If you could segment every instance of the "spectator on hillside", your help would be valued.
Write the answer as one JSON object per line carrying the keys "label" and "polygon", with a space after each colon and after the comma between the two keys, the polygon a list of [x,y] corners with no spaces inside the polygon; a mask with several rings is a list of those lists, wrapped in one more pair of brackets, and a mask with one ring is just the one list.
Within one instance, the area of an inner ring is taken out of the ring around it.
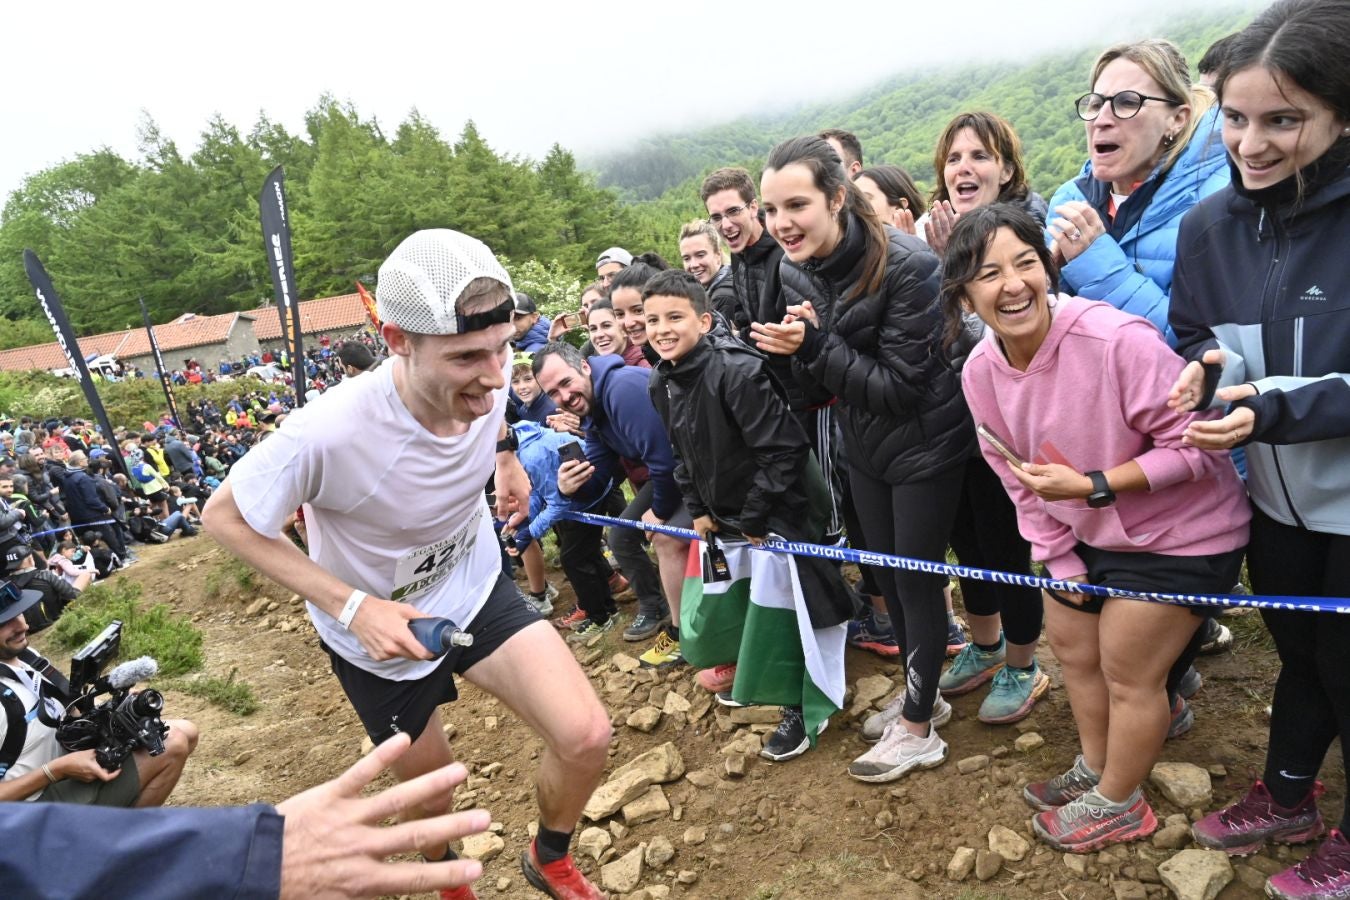
{"label": "spectator on hillside", "polygon": [[180,478],[198,471],[199,463],[196,453],[183,439],[183,432],[176,428],[169,431],[168,438],[164,446],[164,454],[171,470],[171,474]]}
{"label": "spectator on hillside", "polygon": [[837,128],[823,130],[818,136],[831,145],[842,162],[847,180],[853,180],[863,168],[861,143],[854,133]]}
{"label": "spectator on hillside", "polygon": [[724,256],[724,245],[717,229],[708,221],[700,219],[685,224],[680,231],[679,246],[683,268],[695,277],[708,295],[714,309],[729,322],[737,335],[743,334],[748,327],[751,317],[749,308],[740,306],[731,275],[731,268]]}
{"label": "spectator on hillside", "polygon": [[48,560],[48,568],[64,580],[78,592],[82,592],[93,581],[97,574],[93,554],[73,540],[63,540],[57,544],[56,551]]}
{"label": "spectator on hillside", "polygon": [[867,200],[871,203],[881,221],[909,234],[917,234],[916,219],[926,212],[926,203],[910,175],[902,167],[891,165],[880,165],[861,170],[852,179]]}
{"label": "spectator on hillside", "polygon": [[596,270],[602,289],[608,291],[616,274],[633,263],[633,255],[620,247],[612,247],[601,253],[596,262]]}
{"label": "spectator on hillside", "polygon": [[[585,437],[586,462],[567,461],[559,473],[561,491],[588,506],[609,492],[623,470],[619,462],[624,458],[646,465],[651,477],[621,514],[626,519],[688,528],[693,523],[681,501],[680,491],[673,477],[674,458],[669,438],[647,392],[648,373],[613,356],[583,357],[577,349],[555,341],[536,354],[532,363],[537,380],[561,411],[591,422]],[[616,526],[608,531],[608,544],[637,593],[640,611],[623,635],[626,640],[641,640],[659,630],[657,641],[640,659],[648,667],[669,667],[683,662],[679,649],[679,599],[683,584],[687,542],[664,534],[652,533],[650,541],[659,561],[659,573],[648,558],[640,531]],[[581,487],[569,489],[562,479],[565,471],[587,476]]]}
{"label": "spectator on hillside", "polygon": [[522,292],[515,292],[512,323],[514,333],[512,344],[517,352],[532,352],[544,346],[547,342],[552,322],[538,312],[535,302],[529,295]]}
{"label": "spectator on hillside", "polygon": [[35,602],[26,615],[29,633],[38,634],[57,621],[68,605],[78,597],[82,588],[78,588],[45,566],[39,567],[32,548],[23,544],[14,544],[5,549],[0,565],[3,569],[0,576],[22,591],[32,591],[38,595]]}

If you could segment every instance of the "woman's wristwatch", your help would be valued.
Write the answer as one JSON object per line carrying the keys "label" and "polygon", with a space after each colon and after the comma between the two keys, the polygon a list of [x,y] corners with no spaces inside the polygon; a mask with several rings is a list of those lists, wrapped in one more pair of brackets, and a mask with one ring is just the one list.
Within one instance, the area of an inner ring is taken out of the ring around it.
{"label": "woman's wristwatch", "polygon": [[1096,509],[1109,506],[1116,501],[1116,494],[1111,488],[1107,479],[1102,471],[1096,470],[1084,473],[1092,482],[1093,489],[1086,499],[1089,507]]}

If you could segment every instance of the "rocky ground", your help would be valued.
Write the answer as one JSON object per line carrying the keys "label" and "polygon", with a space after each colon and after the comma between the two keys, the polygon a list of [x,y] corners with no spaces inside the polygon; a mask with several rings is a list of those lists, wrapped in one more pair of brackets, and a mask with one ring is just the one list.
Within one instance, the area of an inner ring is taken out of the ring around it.
{"label": "rocky ground", "polygon": [[[949,898],[995,900],[1168,897],[1233,899],[1261,897],[1261,881],[1308,852],[1281,847],[1241,861],[1198,850],[1189,843],[1188,821],[1243,794],[1263,761],[1266,707],[1277,665],[1255,616],[1224,620],[1239,634],[1238,651],[1202,660],[1205,686],[1195,699],[1196,725],[1190,733],[1167,745],[1147,792],[1165,826],[1150,840],[1088,856],[1065,856],[1034,840],[1020,786],[1069,767],[1077,751],[1066,695],[1057,685],[1029,719],[1012,727],[987,727],[974,718],[982,694],[953,699],[955,717],[942,731],[952,753],[947,764],[888,785],[866,785],[847,778],[846,765],[865,748],[858,736],[861,718],[895,695],[897,667],[870,655],[849,651],[849,704],[809,754],[784,764],[769,763],[756,754],[777,713],[760,709],[727,711],[713,703],[687,669],[658,674],[636,667],[643,645],[625,645],[616,632],[575,651],[616,725],[611,767],[578,832],[578,864],[617,898]],[[279,800],[339,773],[361,754],[364,734],[331,673],[299,600],[238,564],[204,536],[145,549],[142,563],[117,577],[141,581],[148,599],[164,601],[192,617],[206,635],[208,673],[241,678],[254,686],[262,708],[243,718],[181,693],[168,693],[167,709],[202,726],[202,741],[173,800],[178,803],[231,804]],[[443,709],[443,725],[473,776],[457,797],[459,807],[482,806],[494,814],[492,833],[469,842],[464,850],[487,864],[477,889],[481,898],[537,897],[520,874],[519,859],[534,822],[532,775],[541,743],[505,706],[465,684],[460,701]],[[1334,747],[1323,775],[1328,787],[1322,810],[1334,819],[1341,806],[1346,780]],[[1058,670],[1045,647],[1041,660],[1057,683]]]}

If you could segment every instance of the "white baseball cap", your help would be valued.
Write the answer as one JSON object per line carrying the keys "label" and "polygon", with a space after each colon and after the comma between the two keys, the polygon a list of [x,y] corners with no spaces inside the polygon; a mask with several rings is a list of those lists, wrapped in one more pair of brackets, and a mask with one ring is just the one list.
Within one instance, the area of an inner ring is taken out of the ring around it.
{"label": "white baseball cap", "polygon": [[[477,239],[450,229],[428,229],[413,233],[399,244],[380,267],[376,292],[377,312],[383,322],[392,322],[409,333],[448,335],[483,329],[493,324],[511,322],[513,306],[513,289],[510,277],[487,246]],[[465,315],[457,311],[457,301],[468,283],[481,276],[501,282],[508,292],[499,308],[480,313]]]}

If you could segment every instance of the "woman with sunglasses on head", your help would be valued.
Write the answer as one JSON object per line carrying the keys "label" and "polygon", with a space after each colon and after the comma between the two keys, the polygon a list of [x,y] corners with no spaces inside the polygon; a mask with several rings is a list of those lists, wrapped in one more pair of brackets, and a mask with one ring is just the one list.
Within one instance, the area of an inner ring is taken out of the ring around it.
{"label": "woman with sunglasses on head", "polygon": [[934,171],[939,180],[930,211],[918,222],[918,232],[937,254],[944,255],[951,230],[961,215],[995,202],[1017,202],[1041,222],[1046,220],[1047,206],[1045,200],[1030,189],[1022,156],[1021,142],[1011,124],[999,116],[986,112],[964,112],[951,119],[938,141],[934,157]]}
{"label": "woman with sunglasses on head", "polygon": [[[1173,409],[1227,407],[1224,418],[1192,424],[1186,439],[1198,448],[1226,450],[1245,445],[1253,512],[1248,565],[1253,591],[1263,595],[1350,597],[1350,293],[1345,288],[1345,248],[1350,245],[1350,0],[1283,0],[1266,9],[1234,39],[1217,83],[1232,182],[1227,190],[1201,203],[1182,223],[1170,318],[1183,356],[1191,361],[1167,398]],[[1282,663],[1274,694],[1264,775],[1240,801],[1194,824],[1198,844],[1242,856],[1256,851],[1267,841],[1302,844],[1327,831],[1315,802],[1323,789],[1316,779],[1331,743],[1339,736],[1343,759],[1350,751],[1350,617],[1332,613],[1262,610]],[[1310,857],[1267,881],[1266,894],[1282,898],[1350,897],[1350,805],[1345,805],[1338,826]]]}
{"label": "woman with sunglasses on head", "polygon": [[1089,157],[1081,175],[1063,185],[1051,198],[1049,229],[1052,251],[1067,293],[1107,302],[1120,309],[1146,318],[1175,343],[1166,319],[1180,218],[1203,198],[1225,187],[1229,179],[1210,89],[1192,85],[1187,62],[1176,46],[1165,40],[1151,39],[1109,48],[1099,56],[1092,71],[1091,91],[1078,99],[1076,110],[1086,127]]}
{"label": "woman with sunglasses on head", "polygon": [[[791,356],[794,374],[835,396],[853,499],[869,550],[941,562],[950,542],[964,565],[1030,573],[1030,556],[1014,527],[983,534],[957,524],[1000,521],[996,506],[1012,508],[996,477],[975,452],[974,428],[960,392],[959,377],[942,352],[942,318],[937,303],[939,260],[919,239],[882,224],[855,184],[846,179],[840,158],[825,140],[809,135],[783,142],[769,154],[761,186],[768,230],[785,250],[779,274],[788,314],[781,323],[753,322],[752,335],[761,351]],[[937,689],[948,641],[943,575],[889,568],[878,573],[896,635],[905,650],[906,692],[863,724],[863,738],[877,745],[850,765],[849,775],[866,782],[890,782],[915,769],[935,767],[946,759],[947,746],[936,731],[952,713]],[[1014,721],[1025,716],[1050,684],[1029,651],[1019,671],[1008,670],[980,710],[987,721]],[[1031,595],[1002,607],[1025,609],[1031,650],[1040,630],[1040,597],[1034,590],[998,585],[995,592]]]}

